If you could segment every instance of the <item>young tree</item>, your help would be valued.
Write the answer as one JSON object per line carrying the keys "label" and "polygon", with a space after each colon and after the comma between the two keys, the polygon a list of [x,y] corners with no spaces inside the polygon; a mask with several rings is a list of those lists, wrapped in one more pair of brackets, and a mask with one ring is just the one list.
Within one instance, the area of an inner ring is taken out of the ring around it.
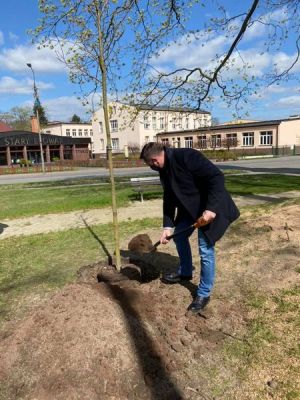
{"label": "young tree", "polygon": [[119,235],[115,186],[113,167],[108,101],[108,92],[115,89],[115,81],[120,73],[126,40],[124,38],[125,31],[130,25],[129,16],[135,5],[135,0],[114,1],[102,0],[39,0],[39,8],[42,15],[41,24],[31,33],[41,46],[47,46],[55,49],[60,59],[67,65],[71,81],[78,84],[86,90],[85,103],[89,95],[95,93],[100,89],[101,95],[101,103],[104,111],[105,127],[107,139],[107,154],[110,175],[113,219],[115,242],[116,265],[119,270],[121,265],[119,241]]}

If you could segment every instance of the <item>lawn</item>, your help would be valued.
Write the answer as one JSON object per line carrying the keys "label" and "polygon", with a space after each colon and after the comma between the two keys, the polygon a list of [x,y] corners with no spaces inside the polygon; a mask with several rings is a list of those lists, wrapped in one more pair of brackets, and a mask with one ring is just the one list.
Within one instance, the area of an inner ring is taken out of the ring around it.
{"label": "lawn", "polygon": [[[111,197],[110,188],[106,178],[100,179],[84,179],[59,182],[32,183],[19,185],[0,185],[1,204],[0,215],[0,219],[9,219],[30,216],[40,214],[57,213],[88,209],[99,208],[110,206],[111,202]],[[296,176],[272,175],[261,175],[246,175],[238,176],[226,175],[226,186],[232,195],[266,194],[300,189],[300,178]],[[130,186],[127,178],[122,177],[117,179],[117,202],[119,207],[128,205],[130,201],[138,199]],[[145,199],[160,197],[162,192],[158,191],[145,194]]]}

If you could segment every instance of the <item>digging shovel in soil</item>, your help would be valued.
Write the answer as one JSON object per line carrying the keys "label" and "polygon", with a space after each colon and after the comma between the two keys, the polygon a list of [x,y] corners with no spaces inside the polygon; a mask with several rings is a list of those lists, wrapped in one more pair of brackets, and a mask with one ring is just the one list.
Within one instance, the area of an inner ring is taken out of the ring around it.
{"label": "digging shovel in soil", "polygon": [[[191,230],[192,229],[196,228],[198,224],[196,221],[195,223],[191,225],[186,228],[179,230],[172,234],[166,237],[167,240],[173,239],[175,237],[183,233],[185,233]],[[157,241],[150,250],[150,252],[155,252],[157,248],[160,244],[162,242],[158,241]]]}

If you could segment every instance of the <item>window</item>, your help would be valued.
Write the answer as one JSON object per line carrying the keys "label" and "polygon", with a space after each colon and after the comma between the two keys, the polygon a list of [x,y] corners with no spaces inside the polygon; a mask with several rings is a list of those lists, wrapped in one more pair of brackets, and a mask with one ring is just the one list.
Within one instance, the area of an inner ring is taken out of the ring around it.
{"label": "window", "polygon": [[70,136],[71,135],[70,130],[71,129],[66,129],[66,136]]}
{"label": "window", "polygon": [[182,118],[181,116],[178,120],[178,128],[181,129],[182,129]]}
{"label": "window", "polygon": [[144,115],[144,129],[149,129],[150,126],[149,119],[148,115]]}
{"label": "window", "polygon": [[178,138],[172,138],[172,146],[175,148],[179,148],[180,146],[180,138],[176,137]]}
{"label": "window", "polygon": [[185,129],[189,129],[189,119],[188,116],[185,120]]}
{"label": "window", "polygon": [[200,149],[204,149],[207,148],[207,140],[206,135],[202,135],[198,136],[198,144]]}
{"label": "window", "polygon": [[243,146],[254,146],[254,132],[246,132],[244,133],[243,134]]}
{"label": "window", "polygon": [[84,129],[84,136],[88,136],[88,129]]}
{"label": "window", "polygon": [[104,139],[100,139],[100,150],[104,150]]}
{"label": "window", "polygon": [[119,148],[119,139],[117,138],[113,138],[112,141],[112,149],[114,150],[118,150]]}
{"label": "window", "polygon": [[114,132],[118,131],[118,121],[116,120],[111,120],[110,123],[111,127],[111,131]]}
{"label": "window", "polygon": [[152,128],[155,129],[157,128],[156,121],[156,117],[152,117]]}
{"label": "window", "polygon": [[263,131],[261,132],[260,133],[260,145],[272,145],[273,143],[273,132],[271,131]]}
{"label": "window", "polygon": [[199,126],[199,120],[198,119],[194,119],[194,129],[198,128]]}
{"label": "window", "polygon": [[176,122],[176,117],[173,117],[172,120],[172,129],[176,129],[176,124],[177,120]]}
{"label": "window", "polygon": [[82,136],[82,129],[79,129],[78,132],[78,136]]}
{"label": "window", "polygon": [[159,120],[159,127],[160,129],[164,129],[165,125],[164,127],[164,117],[160,117]]}
{"label": "window", "polygon": [[76,136],[76,129],[72,129],[72,135],[73,137]]}
{"label": "window", "polygon": [[94,130],[90,129],[90,136],[93,136],[93,131]]}
{"label": "window", "polygon": [[102,133],[103,133],[103,123],[101,122],[99,122],[99,132]]}
{"label": "window", "polygon": [[235,133],[229,133],[231,134],[226,134],[226,147],[236,147],[237,145],[237,134]]}
{"label": "window", "polygon": [[169,145],[169,141],[168,138],[163,139],[161,140],[163,145],[168,146]]}
{"label": "window", "polygon": [[114,116],[115,114],[116,116],[117,110],[116,106],[114,106],[112,107],[113,111],[112,109]]}
{"label": "window", "polygon": [[193,137],[186,137],[184,138],[185,142],[185,147],[190,148],[194,147],[193,146]]}
{"label": "window", "polygon": [[46,134],[51,134],[51,131],[50,130],[46,130]]}
{"label": "window", "polygon": [[221,147],[221,134],[216,134],[218,135],[212,135],[211,138],[211,146],[212,148]]}

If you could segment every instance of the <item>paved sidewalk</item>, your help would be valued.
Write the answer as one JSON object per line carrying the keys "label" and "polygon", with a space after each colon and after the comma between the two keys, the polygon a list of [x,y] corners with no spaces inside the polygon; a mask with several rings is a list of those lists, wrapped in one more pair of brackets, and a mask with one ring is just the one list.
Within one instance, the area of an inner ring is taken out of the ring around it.
{"label": "paved sidewalk", "polygon": [[[100,224],[104,224],[112,222],[112,215],[111,208],[101,208],[103,209],[79,210],[67,213],[40,215],[18,219],[4,220],[0,221],[0,240],[15,236],[28,235],[67,230],[74,228],[86,228],[85,222],[90,226]],[[147,218],[161,218],[162,214],[162,200],[158,199],[143,202],[132,202],[128,207],[118,208],[118,219],[120,222],[128,220],[135,220]],[[278,201],[282,201],[294,198],[300,198],[300,191],[292,191],[277,194],[267,195],[235,196],[234,199],[238,207],[257,205],[267,203],[273,203]]]}

